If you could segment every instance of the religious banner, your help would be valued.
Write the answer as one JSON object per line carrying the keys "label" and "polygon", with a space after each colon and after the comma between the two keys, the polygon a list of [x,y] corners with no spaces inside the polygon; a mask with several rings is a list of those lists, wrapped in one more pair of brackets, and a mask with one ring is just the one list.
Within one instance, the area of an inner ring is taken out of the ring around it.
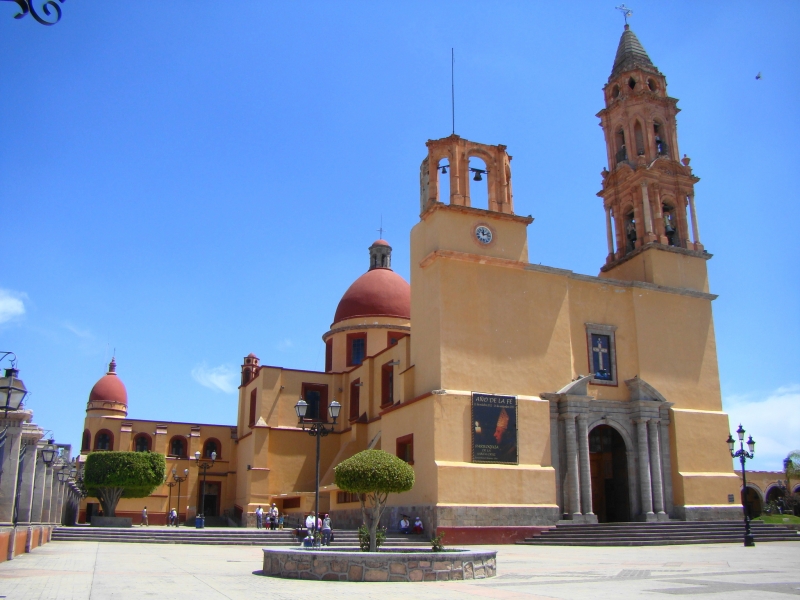
{"label": "religious banner", "polygon": [[518,464],[517,425],[517,398],[513,396],[503,396],[472,392],[472,462],[477,463]]}

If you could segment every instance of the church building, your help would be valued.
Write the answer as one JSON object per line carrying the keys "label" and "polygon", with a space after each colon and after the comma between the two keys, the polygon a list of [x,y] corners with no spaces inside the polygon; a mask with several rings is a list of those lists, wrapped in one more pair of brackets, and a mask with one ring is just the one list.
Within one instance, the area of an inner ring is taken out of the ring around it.
{"label": "church building", "polygon": [[[514,214],[511,159],[504,146],[472,142],[455,135],[429,142],[420,170],[419,222],[411,229],[410,284],[391,269],[392,247],[383,239],[370,246],[368,268],[345,292],[322,339],[326,349],[324,370],[312,372],[262,364],[254,353],[243,359],[236,423],[221,425],[128,419],[126,393],[113,365],[90,395],[82,450],[153,450],[167,455],[168,471],[187,475],[180,494],[164,486],[148,499],[121,501],[119,514],[137,514],[146,503],[152,518],[177,504],[185,519],[198,511],[252,525],[255,508],[275,503],[282,512],[299,515],[314,509],[315,439],[298,425],[295,405],[301,396],[308,405],[307,417],[329,420],[329,407],[335,398],[343,407],[332,433],[321,439],[321,507],[340,528],[360,523],[359,498],[334,487],[333,467],[363,449],[380,448],[413,464],[417,482],[410,492],[390,495],[386,523],[394,527],[401,514],[420,515],[429,530],[436,527],[552,525],[563,519],[579,522],[741,519],[740,488],[725,441],[730,429],[722,407],[707,263],[711,256],[701,243],[690,160],[680,155],[676,124],[677,100],[668,96],[666,81],[626,24],[603,95],[604,106],[598,115],[606,140],[608,168],[603,169],[597,225],[607,229],[607,249],[596,248],[598,276],[529,263],[527,229],[533,218]],[[487,185],[488,207],[472,206],[470,187]],[[203,485],[198,463],[209,459],[217,452]],[[470,158],[482,160],[486,168],[470,167]]]}

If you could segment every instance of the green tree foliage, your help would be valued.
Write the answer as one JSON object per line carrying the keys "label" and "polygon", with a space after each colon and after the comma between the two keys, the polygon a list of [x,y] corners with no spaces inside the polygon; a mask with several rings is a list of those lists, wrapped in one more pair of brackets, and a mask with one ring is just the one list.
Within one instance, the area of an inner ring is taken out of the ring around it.
{"label": "green tree foliage", "polygon": [[792,480],[796,480],[800,479],[800,450],[791,451],[784,460],[784,469],[787,482],[787,487],[791,490],[792,486],[791,484]]}
{"label": "green tree foliage", "polygon": [[369,530],[369,552],[377,551],[377,534],[378,524],[383,513],[389,493],[398,493],[408,491],[413,488],[415,476],[413,468],[400,458],[381,450],[365,450],[342,462],[334,468],[335,483],[341,490],[359,494],[363,522]]}
{"label": "green tree foliage", "polygon": [[119,498],[139,498],[148,496],[164,482],[166,464],[164,456],[158,453],[143,452],[102,451],[90,453],[87,457],[84,469],[83,480],[88,495],[97,498],[100,502],[105,516],[114,517]]}

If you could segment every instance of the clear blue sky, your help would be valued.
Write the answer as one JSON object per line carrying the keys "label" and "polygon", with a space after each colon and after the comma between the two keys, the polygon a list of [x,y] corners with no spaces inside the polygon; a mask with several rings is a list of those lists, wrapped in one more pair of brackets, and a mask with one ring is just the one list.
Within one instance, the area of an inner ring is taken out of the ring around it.
{"label": "clear blue sky", "polygon": [[[231,3],[186,0],[175,2],[65,2],[63,21],[52,27],[14,18],[15,4],[0,2],[0,94],[0,204],[5,224],[0,236],[4,266],[0,275],[0,349],[16,351],[36,421],[62,441],[79,444],[86,398],[116,348],[119,374],[128,388],[131,417],[234,424],[238,370],[243,356],[253,351],[267,364],[310,369],[323,368],[322,336],[344,291],[367,267],[367,252],[382,218],[398,272],[408,279],[409,231],[418,218],[418,171],[427,140],[450,134],[450,48],[456,51],[456,133],[475,141],[506,144],[513,157],[516,212],[537,219],[529,229],[531,261],[596,275],[606,255],[604,215],[598,192],[607,155],[596,116],[624,22],[612,2],[273,2],[250,0]],[[678,2],[633,4],[632,28],[668,81],[670,95],[680,99],[679,142],[700,178],[696,193],[702,240],[714,257],[709,263],[721,376],[725,406],[758,440],[756,468],[779,469],[781,456],[800,445],[800,301],[796,216],[800,81],[800,3]]]}

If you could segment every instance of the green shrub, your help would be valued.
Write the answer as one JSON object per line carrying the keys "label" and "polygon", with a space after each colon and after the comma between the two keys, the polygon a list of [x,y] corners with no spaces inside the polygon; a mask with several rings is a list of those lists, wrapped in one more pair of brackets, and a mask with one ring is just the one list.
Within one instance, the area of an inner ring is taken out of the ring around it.
{"label": "green shrub", "polygon": [[165,458],[162,454],[150,452],[101,451],[90,453],[87,457],[83,473],[83,483],[89,496],[95,497],[100,501],[105,516],[115,517],[115,508],[120,498],[139,498],[148,496],[163,483],[166,466]]}
{"label": "green shrub", "polygon": [[445,535],[444,531],[437,536],[431,538],[430,543],[431,541],[432,551],[435,552],[444,552],[445,548],[443,541]]}
{"label": "green shrub", "polygon": [[[358,529],[359,546],[363,552],[368,552],[370,548],[370,531],[366,525],[361,525]],[[379,527],[376,531],[376,548],[378,548],[386,542],[386,527]]]}

